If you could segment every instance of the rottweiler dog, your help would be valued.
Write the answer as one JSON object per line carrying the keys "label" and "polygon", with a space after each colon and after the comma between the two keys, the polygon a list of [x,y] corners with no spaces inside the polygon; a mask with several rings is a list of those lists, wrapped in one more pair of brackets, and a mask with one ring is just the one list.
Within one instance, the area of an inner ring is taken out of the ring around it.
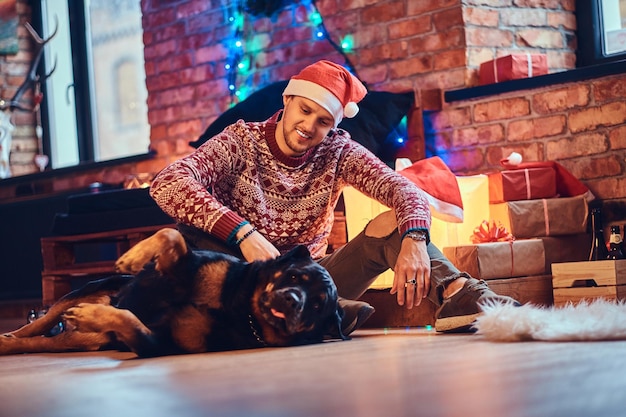
{"label": "rottweiler dog", "polygon": [[[89,351],[103,349],[129,349],[142,357],[276,346],[289,346],[322,342],[326,338],[348,339],[341,331],[342,310],[338,303],[337,290],[328,272],[311,258],[306,247],[300,246],[273,260],[248,262],[224,253],[189,249],[180,233],[176,229],[165,228],[137,244],[117,260],[116,269],[121,274],[93,281],[63,297],[51,307],[44,316],[0,338],[0,354],[43,352]],[[46,336],[62,320],[66,330],[54,336]]]}

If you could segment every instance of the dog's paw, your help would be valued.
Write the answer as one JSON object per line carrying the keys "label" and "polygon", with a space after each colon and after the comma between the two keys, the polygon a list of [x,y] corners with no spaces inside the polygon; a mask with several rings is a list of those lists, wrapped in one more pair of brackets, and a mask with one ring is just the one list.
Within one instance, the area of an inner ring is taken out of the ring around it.
{"label": "dog's paw", "polygon": [[135,246],[121,256],[115,263],[115,268],[116,272],[120,273],[136,275],[144,268],[145,264],[151,261],[154,255],[153,251],[146,251],[144,247]]}
{"label": "dog's paw", "polygon": [[110,308],[111,309],[115,310],[115,308],[110,306],[98,304],[81,303],[74,307],[69,308],[63,315],[66,324],[78,331],[83,332],[100,332],[107,331],[107,319]]}

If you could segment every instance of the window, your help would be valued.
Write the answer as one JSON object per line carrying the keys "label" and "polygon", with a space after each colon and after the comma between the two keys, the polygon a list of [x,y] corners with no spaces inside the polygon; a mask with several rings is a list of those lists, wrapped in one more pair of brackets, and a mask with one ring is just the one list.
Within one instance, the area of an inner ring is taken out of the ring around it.
{"label": "window", "polygon": [[147,115],[147,92],[145,81],[140,1],[134,0],[41,0],[40,14],[42,33],[46,35],[52,33],[58,24],[58,33],[46,47],[46,73],[56,66],[54,74],[46,80],[42,119],[44,130],[45,149],[50,156],[52,168],[60,168],[88,162],[97,162],[148,153],[149,144],[149,127]]}
{"label": "window", "polygon": [[622,60],[626,59],[626,0],[576,0],[576,11],[578,27],[578,67],[586,66]]}

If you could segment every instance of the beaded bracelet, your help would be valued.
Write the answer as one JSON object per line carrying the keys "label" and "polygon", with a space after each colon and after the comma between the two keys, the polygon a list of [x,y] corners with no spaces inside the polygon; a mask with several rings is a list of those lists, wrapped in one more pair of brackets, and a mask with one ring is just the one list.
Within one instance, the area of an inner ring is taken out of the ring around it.
{"label": "beaded bracelet", "polygon": [[238,246],[246,239],[255,232],[258,230],[256,229],[258,228],[254,227],[251,229],[243,235],[243,236],[236,240],[235,245]]}

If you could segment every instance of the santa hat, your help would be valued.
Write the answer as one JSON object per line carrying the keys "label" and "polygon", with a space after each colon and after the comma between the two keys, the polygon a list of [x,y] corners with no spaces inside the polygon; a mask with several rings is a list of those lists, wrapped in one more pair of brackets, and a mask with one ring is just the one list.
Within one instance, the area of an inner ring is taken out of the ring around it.
{"label": "santa hat", "polygon": [[322,60],[304,68],[299,74],[292,77],[284,91],[282,96],[300,96],[311,100],[324,108],[333,116],[336,127],[344,117],[350,118],[355,117],[359,110],[357,103],[368,93],[365,86],[354,76],[343,67],[330,61]]}

